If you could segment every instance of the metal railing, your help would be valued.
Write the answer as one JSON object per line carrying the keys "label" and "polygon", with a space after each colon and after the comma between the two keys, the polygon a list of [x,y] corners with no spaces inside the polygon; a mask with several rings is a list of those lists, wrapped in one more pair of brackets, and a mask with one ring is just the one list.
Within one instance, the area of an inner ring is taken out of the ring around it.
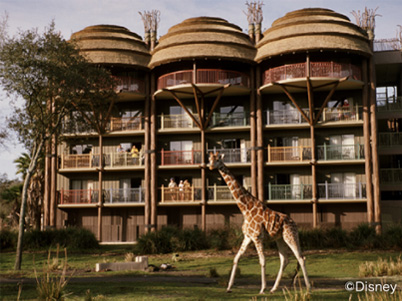
{"label": "metal railing", "polygon": [[320,160],[358,160],[364,158],[364,146],[360,144],[344,145],[329,145],[325,144],[323,145],[317,146],[317,159]]}
{"label": "metal railing", "polygon": [[113,168],[114,167],[121,167],[138,166],[142,166],[143,164],[143,155],[140,153],[134,155],[134,157],[131,153],[127,152],[117,152],[113,153],[108,153],[104,155],[104,166]]}
{"label": "metal railing", "polygon": [[298,161],[306,161],[311,160],[311,147],[309,146],[299,146],[291,147],[293,146],[277,147],[273,147],[269,145],[268,146],[267,150],[268,152],[268,162],[275,162]]}
{"label": "metal railing", "polygon": [[220,154],[224,154],[224,162],[227,163],[246,163],[250,162],[250,154],[247,148],[242,148],[228,149],[212,148],[214,149],[209,149],[208,148],[207,153],[213,152],[214,153],[219,152]]}
{"label": "metal railing", "polygon": [[60,168],[63,169],[71,169],[88,168],[92,168],[99,167],[99,162],[100,156],[95,154],[62,154],[61,157]]}
{"label": "metal railing", "polygon": [[286,184],[273,184],[269,183],[268,188],[268,200],[304,200],[312,198],[312,184],[300,184],[296,185]]}
{"label": "metal railing", "polygon": [[194,128],[197,126],[196,125],[189,115],[185,114],[177,114],[165,115],[161,114],[163,115],[159,115],[160,127],[160,129],[179,128]]}
{"label": "metal railing", "polygon": [[402,185],[402,168],[388,168],[386,169],[380,169],[380,180],[382,184],[391,184]]}
{"label": "metal railing", "polygon": [[378,112],[398,111],[402,111],[402,96],[397,96],[393,95],[389,96],[385,93],[377,92],[376,97],[376,108]]}
{"label": "metal railing", "polygon": [[[331,61],[332,62],[310,62],[310,71],[311,69],[310,77],[331,77],[340,78],[348,76],[353,79],[357,80],[361,80],[361,69],[357,66],[347,63],[339,63]],[[307,77],[307,62],[302,63],[290,64],[268,69],[263,74],[263,85],[283,80],[298,78],[302,78]]]}
{"label": "metal railing", "polygon": [[141,187],[139,188],[115,188],[105,189],[105,203],[110,203],[114,204],[119,203],[144,203],[145,199],[144,198],[144,191]]}
{"label": "metal railing", "polygon": [[344,107],[326,108],[324,109],[320,118],[320,121],[324,122],[345,121],[354,121],[361,120],[362,116],[362,107],[360,107],[356,105],[357,106],[349,107]]}
{"label": "metal railing", "polygon": [[165,151],[167,150],[162,149],[160,153],[161,157],[161,165],[187,165],[200,164],[202,155],[200,150],[178,151]]}
{"label": "metal railing", "polygon": [[136,117],[112,117],[108,125],[108,131],[112,132],[117,131],[134,131],[143,129],[142,123],[142,119],[141,115]]}
{"label": "metal railing", "polygon": [[402,147],[402,132],[390,132],[388,133],[379,133],[379,145],[381,148],[394,147]]}
{"label": "metal railing", "polygon": [[163,184],[159,190],[160,192],[160,199],[162,203],[167,202],[187,202],[200,201],[201,199],[201,188],[192,186],[180,188],[178,187],[165,187]]}
{"label": "metal railing", "polygon": [[141,93],[145,93],[145,85],[144,81],[130,76],[121,76],[117,75],[119,76],[114,76],[116,79],[118,83],[115,89],[117,91],[124,91]]}
{"label": "metal railing", "polygon": [[[266,113],[266,125],[281,124],[296,124],[307,123],[307,121],[303,118],[301,114],[296,108],[291,108],[293,109],[283,110],[267,110]],[[303,108],[303,112],[308,116],[309,116],[309,109]]]}
{"label": "metal railing", "polygon": [[81,189],[63,190],[63,189],[59,191],[59,204],[93,204],[98,202],[98,190],[88,189]]}
{"label": "metal railing", "polygon": [[178,85],[189,84],[193,83],[196,84],[228,84],[249,87],[249,77],[247,74],[235,71],[224,70],[216,69],[199,69],[194,72],[194,70],[188,70],[178,71],[170,73],[163,75],[158,78],[158,90]]}
{"label": "metal railing", "polygon": [[366,184],[361,182],[355,183],[330,183],[327,182],[323,183],[318,183],[318,195],[319,199],[362,199],[366,198]]}
{"label": "metal railing", "polygon": [[220,127],[241,126],[248,126],[249,124],[249,113],[247,112],[222,113],[218,113],[214,112],[211,121],[211,125],[215,127]]}
{"label": "metal railing", "polygon": [[[70,155],[62,154],[61,156],[60,169],[65,169],[94,168],[99,167],[99,154],[94,155],[90,154],[75,155]],[[140,153],[134,156],[128,152],[122,152],[118,153],[107,153],[103,155],[104,161],[104,166],[113,168],[114,167],[118,167],[143,166],[143,155]]]}

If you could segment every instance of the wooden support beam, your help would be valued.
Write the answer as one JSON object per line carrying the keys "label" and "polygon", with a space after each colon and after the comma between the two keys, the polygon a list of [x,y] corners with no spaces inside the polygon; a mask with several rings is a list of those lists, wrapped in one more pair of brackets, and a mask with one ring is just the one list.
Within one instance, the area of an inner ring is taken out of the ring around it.
{"label": "wooden support beam", "polygon": [[144,230],[146,234],[149,231],[151,203],[150,202],[150,182],[151,178],[150,171],[150,152],[149,154],[150,146],[150,100],[151,102],[150,95],[150,76],[148,72],[146,75],[146,95],[144,110],[144,171],[144,222],[145,228]]}
{"label": "wooden support beam", "polygon": [[[264,190],[264,140],[262,114],[262,108],[263,110],[262,101],[262,96],[259,90],[256,96],[256,118],[257,152],[257,175],[258,173],[257,185],[258,199],[263,202],[265,201]],[[261,84],[261,70],[260,66],[257,66],[256,71],[256,82],[258,88]]]}
{"label": "wooden support beam", "polygon": [[194,96],[196,107],[198,115],[200,122],[200,124],[202,127],[201,131],[202,130],[206,127],[204,127],[203,119],[201,114],[201,110],[198,98],[198,93],[201,92],[200,94],[203,99],[203,97],[202,93],[195,84],[192,84]]}
{"label": "wooden support beam", "polygon": [[208,128],[207,127],[212,117],[214,111],[220,100],[225,89],[229,87],[231,85],[229,84],[226,85],[220,88],[220,90],[215,100],[209,113],[207,118],[204,123],[204,128]]}
{"label": "wooden support beam", "polygon": [[275,82],[274,85],[278,85],[288,97],[290,99],[297,109],[301,114],[306,121],[310,124],[311,124],[311,122],[307,115],[304,112],[299,106],[296,101],[287,89],[281,84]]}
{"label": "wooden support beam", "polygon": [[[250,132],[251,154],[251,191],[252,195],[257,196],[257,172],[256,149],[256,110],[256,89],[252,88],[250,95]],[[250,81],[251,87],[255,87],[255,68],[251,66],[250,71]]]}
{"label": "wooden support beam", "polygon": [[157,171],[156,148],[156,125],[157,121],[156,114],[156,101],[154,93],[156,89],[155,84],[155,75],[153,72],[151,75],[151,83],[150,90],[151,88],[150,119],[150,159],[149,157],[151,170],[150,193],[151,197],[150,202],[151,210],[150,223],[148,226],[151,232],[155,231],[157,226],[157,198],[158,194],[157,191]]}

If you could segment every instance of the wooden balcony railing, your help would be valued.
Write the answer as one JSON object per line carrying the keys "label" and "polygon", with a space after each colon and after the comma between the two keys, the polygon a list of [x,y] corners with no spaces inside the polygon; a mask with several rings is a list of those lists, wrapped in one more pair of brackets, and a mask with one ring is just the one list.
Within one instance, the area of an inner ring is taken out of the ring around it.
{"label": "wooden balcony railing", "polygon": [[214,153],[219,152],[219,153],[224,155],[224,159],[225,163],[249,163],[251,159],[250,158],[250,154],[247,148],[238,148],[228,149],[214,148],[212,149],[208,149],[207,153],[213,152]]}
{"label": "wooden balcony railing", "polygon": [[379,146],[382,148],[401,147],[402,147],[402,132],[390,132],[388,133],[379,133]]}
{"label": "wooden balcony railing", "polygon": [[98,190],[88,189],[83,189],[63,190],[63,189],[59,191],[59,204],[93,204],[98,202]]}
{"label": "wooden balcony railing", "polygon": [[402,185],[402,168],[389,168],[385,169],[380,169],[380,180],[382,184],[389,184],[398,185]]}
{"label": "wooden balcony railing", "polygon": [[273,184],[269,183],[268,188],[268,200],[306,200],[312,198],[312,184],[300,184],[296,185],[286,184]]}
{"label": "wooden balcony railing", "polygon": [[145,93],[145,85],[144,81],[130,76],[115,76],[116,80],[117,78],[118,83],[116,87],[116,91],[125,91],[130,92]]}
{"label": "wooden balcony railing", "polygon": [[163,115],[163,114],[159,116],[160,124],[160,129],[182,128],[195,128],[196,126],[192,119],[191,119],[189,115],[185,114],[179,114]]}
{"label": "wooden balcony railing", "polygon": [[[359,67],[352,64],[344,63],[339,63],[331,61],[332,62],[310,62],[310,66],[311,72],[310,77],[325,77],[340,78],[348,76],[353,79],[357,80],[361,80],[361,70]],[[270,83],[289,79],[302,78],[307,77],[307,62],[302,62],[304,63],[290,64],[268,69],[263,74],[263,86]]]}
{"label": "wooden balcony railing", "polygon": [[[227,185],[221,186],[219,186],[215,184],[212,186],[208,186],[207,189],[207,196],[208,202],[225,201],[235,201]],[[247,190],[251,191],[251,188]]]}
{"label": "wooden balcony railing", "polygon": [[329,108],[325,108],[320,118],[320,121],[325,122],[347,121],[354,121],[361,120],[362,116],[362,107],[360,107],[356,105],[357,106],[351,107],[343,107]]}
{"label": "wooden balcony railing", "polygon": [[[111,188],[109,189],[104,189],[102,193],[102,202],[115,204],[122,203],[144,203],[144,191],[140,188],[127,188],[115,189]],[[89,189],[63,190],[63,189],[59,191],[59,204],[93,204],[98,203],[98,190]]]}
{"label": "wooden balcony railing", "polygon": [[228,84],[249,87],[249,77],[247,74],[235,71],[224,70],[216,69],[199,69],[194,72],[194,70],[188,70],[178,71],[170,73],[163,75],[158,78],[158,90],[174,86],[193,83],[196,84]]}
{"label": "wooden balcony railing", "polygon": [[110,132],[121,131],[130,131],[143,130],[142,119],[141,115],[136,117],[112,117],[108,125],[108,129]]}
{"label": "wooden balcony railing", "polygon": [[361,182],[355,183],[330,183],[327,182],[323,183],[318,183],[318,193],[319,199],[362,199],[366,198],[366,184]]}
{"label": "wooden balcony railing", "polygon": [[293,146],[285,147],[273,147],[269,145],[268,146],[268,162],[284,162],[288,161],[289,162],[306,161],[311,160],[311,147],[307,146],[301,146],[291,147]]}
{"label": "wooden balcony railing", "polygon": [[69,169],[90,168],[94,168],[99,167],[99,155],[89,154],[62,154],[61,157],[60,168],[63,169]]}
{"label": "wooden balcony railing", "polygon": [[317,159],[326,161],[329,160],[357,160],[364,159],[364,146],[360,144],[344,145],[329,145],[323,144],[325,145],[317,146]]}
{"label": "wooden balcony railing", "polygon": [[161,165],[189,165],[200,164],[201,162],[201,157],[202,155],[200,150],[178,151],[167,151],[163,149],[162,149],[160,153],[161,155]]}
{"label": "wooden balcony railing", "polygon": [[[266,113],[266,125],[283,124],[298,124],[307,123],[307,121],[303,118],[301,114],[296,108],[291,108],[293,109],[285,110],[267,110]],[[307,108],[303,108],[304,113],[308,116],[309,116],[309,109]]]}
{"label": "wooden balcony railing", "polygon": [[160,199],[162,203],[167,202],[185,202],[200,201],[201,199],[201,188],[192,186],[188,187],[181,188],[177,187],[165,187],[163,184],[160,189]]}
{"label": "wooden balcony railing", "polygon": [[117,152],[113,153],[108,153],[104,155],[104,161],[105,167],[116,168],[121,167],[142,166],[143,164],[143,155],[144,154],[140,153],[137,155],[133,156],[131,153],[127,152]]}

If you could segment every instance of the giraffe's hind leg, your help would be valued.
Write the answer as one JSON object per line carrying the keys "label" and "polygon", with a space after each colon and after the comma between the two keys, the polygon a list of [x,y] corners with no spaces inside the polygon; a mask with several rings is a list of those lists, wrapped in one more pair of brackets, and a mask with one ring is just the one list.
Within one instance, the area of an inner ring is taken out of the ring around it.
{"label": "giraffe's hind leg", "polygon": [[296,227],[293,227],[289,226],[284,229],[285,232],[283,238],[286,243],[292,251],[294,254],[302,270],[307,290],[310,290],[311,288],[307,272],[305,265],[305,260],[302,254],[300,246],[299,241],[298,233]]}
{"label": "giraffe's hind leg", "polygon": [[287,248],[286,244],[282,238],[281,238],[276,241],[276,243],[278,248],[280,260],[280,266],[276,280],[274,285],[270,291],[272,293],[276,291],[278,287],[282,277],[284,269],[285,269],[288,264],[288,259]]}
{"label": "giraffe's hind leg", "polygon": [[243,240],[242,244],[239,250],[234,259],[230,279],[228,284],[227,291],[228,293],[231,292],[231,288],[233,285],[237,267],[238,262],[241,256],[243,255],[247,248],[251,240],[248,236],[245,236]]}

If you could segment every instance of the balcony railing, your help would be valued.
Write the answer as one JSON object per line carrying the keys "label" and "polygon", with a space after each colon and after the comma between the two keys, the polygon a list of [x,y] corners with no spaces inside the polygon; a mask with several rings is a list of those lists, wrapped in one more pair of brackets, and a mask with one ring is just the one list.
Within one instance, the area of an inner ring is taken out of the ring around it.
{"label": "balcony railing", "polygon": [[382,148],[398,147],[402,147],[402,132],[391,132],[389,133],[379,133],[379,146]]}
{"label": "balcony railing", "polygon": [[354,121],[361,120],[362,114],[362,107],[355,106],[353,107],[343,107],[329,108],[325,108],[320,118],[320,121],[325,122],[347,121]]}
{"label": "balcony railing", "polygon": [[76,189],[72,190],[60,190],[59,193],[60,198],[59,199],[59,204],[93,204],[98,202],[98,190],[88,189]]}
{"label": "balcony railing", "polygon": [[60,169],[71,169],[88,168],[92,168],[99,167],[99,160],[100,156],[99,155],[89,154],[62,154],[61,157]]}
{"label": "balcony railing", "polygon": [[162,149],[160,153],[161,155],[161,165],[189,165],[200,164],[201,162],[201,157],[202,155],[200,150],[178,151],[167,151],[163,149]]}
{"label": "balcony railing", "polygon": [[377,112],[381,112],[402,111],[402,96],[400,96],[396,97],[395,95],[389,96],[388,97],[386,93],[377,93],[376,97],[377,107]]}
{"label": "balcony railing", "polygon": [[195,71],[193,70],[186,70],[174,72],[163,75],[158,78],[158,89],[162,89],[174,86],[193,83],[196,84],[228,84],[249,87],[249,77],[247,74],[235,71],[224,70],[216,69],[200,69]]}
{"label": "balcony railing", "polygon": [[268,200],[305,200],[312,198],[312,184],[300,184],[296,185],[286,184],[273,184],[269,183],[268,188]]}
{"label": "balcony railing", "polygon": [[269,145],[268,146],[268,162],[284,162],[288,161],[291,162],[300,161],[298,162],[311,160],[311,147],[307,146],[301,146],[291,147],[293,146],[285,147],[273,147]]}
{"label": "balcony railing", "polygon": [[402,168],[391,168],[387,169],[380,169],[380,180],[382,184],[389,184],[398,185],[402,185]]}
{"label": "balcony railing", "polygon": [[172,114],[170,115],[160,115],[159,117],[160,123],[160,127],[161,129],[180,128],[194,128],[197,126],[196,125],[190,117],[189,115],[185,114]]}
{"label": "balcony railing", "polygon": [[143,117],[140,116],[136,117],[112,117],[108,125],[108,129],[110,132],[121,131],[132,131],[141,130],[143,129],[142,122],[142,118]]}
{"label": "balcony railing", "polygon": [[104,155],[104,161],[105,167],[124,167],[137,166],[141,166],[143,165],[143,161],[142,154],[138,154],[134,156],[131,153],[127,152],[120,152],[118,153],[109,153]]}
{"label": "balcony railing", "polygon": [[124,91],[141,93],[145,93],[145,85],[144,81],[141,80],[130,76],[115,76],[118,82],[116,89],[118,91]]}
{"label": "balcony railing", "polygon": [[[283,110],[266,110],[267,125],[282,124],[296,124],[307,123],[307,121],[303,118],[301,114],[296,108],[291,108],[293,109]],[[304,113],[308,116],[309,116],[309,109],[303,108]]]}
{"label": "balcony railing", "polygon": [[357,183],[330,183],[327,182],[323,183],[318,183],[318,193],[319,199],[361,199],[366,198],[366,184],[361,182]]}
{"label": "balcony railing", "polygon": [[249,113],[247,112],[235,112],[233,113],[214,113],[211,120],[212,126],[217,127],[222,127],[241,126],[248,126],[249,124]]}
{"label": "balcony railing", "polygon": [[[339,63],[330,61],[332,62],[311,62],[310,65],[311,72],[310,77],[331,77],[340,78],[348,76],[353,79],[357,80],[361,80],[361,69],[354,65],[346,63]],[[263,75],[263,85],[283,80],[307,77],[307,63],[303,63],[291,64],[277,67],[266,70]]]}
{"label": "balcony railing", "polygon": [[123,188],[115,189],[111,188],[105,190],[105,203],[117,204],[120,203],[143,203],[144,201],[144,191],[141,187],[139,188]]}
{"label": "balcony railing", "polygon": [[160,189],[160,199],[162,203],[167,202],[187,202],[200,201],[201,199],[201,188],[192,186],[188,187],[181,188],[177,187],[165,187],[163,184]]}
{"label": "balcony railing", "polygon": [[212,152],[214,153],[219,152],[219,153],[224,155],[224,162],[227,163],[246,163],[250,162],[250,154],[246,148],[242,148],[228,149],[212,148],[214,149],[208,149],[208,153]]}
{"label": "balcony railing", "polygon": [[326,161],[327,160],[359,160],[364,158],[364,146],[360,144],[344,145],[329,145],[323,144],[325,145],[317,146],[317,159]]}

